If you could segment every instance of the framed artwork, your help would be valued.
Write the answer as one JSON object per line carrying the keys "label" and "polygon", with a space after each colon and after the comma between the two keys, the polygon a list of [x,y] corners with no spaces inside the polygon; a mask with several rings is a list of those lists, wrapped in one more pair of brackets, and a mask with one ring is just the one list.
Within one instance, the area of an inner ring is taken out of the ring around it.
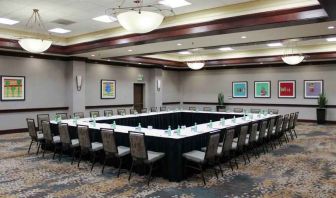
{"label": "framed artwork", "polygon": [[116,97],[116,81],[114,80],[101,80],[101,99],[115,99]]}
{"label": "framed artwork", "polygon": [[320,96],[319,95],[323,93],[324,85],[324,81],[322,80],[304,80],[304,98],[309,99],[316,99]]}
{"label": "framed artwork", "polygon": [[25,77],[23,76],[1,76],[1,101],[24,101],[25,99]]}
{"label": "framed artwork", "polygon": [[248,96],[248,82],[246,81],[239,81],[235,82],[232,82],[232,97],[235,98],[247,98]]}
{"label": "framed artwork", "polygon": [[254,84],[254,97],[257,98],[270,98],[271,96],[271,81],[255,81]]}
{"label": "framed artwork", "polygon": [[296,98],[296,81],[294,80],[279,80],[278,83],[278,98]]}

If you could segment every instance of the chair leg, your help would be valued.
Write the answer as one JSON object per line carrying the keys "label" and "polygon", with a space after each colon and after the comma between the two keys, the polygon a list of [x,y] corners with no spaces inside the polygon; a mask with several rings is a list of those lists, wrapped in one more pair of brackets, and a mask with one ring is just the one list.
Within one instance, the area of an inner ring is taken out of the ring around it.
{"label": "chair leg", "polygon": [[31,147],[33,143],[33,141],[32,139],[28,150],[28,154],[29,154]]}
{"label": "chair leg", "polygon": [[95,152],[91,153],[93,154],[93,158],[92,162],[91,171],[92,172],[94,165],[96,161],[96,156]]}
{"label": "chair leg", "polygon": [[150,168],[148,178],[147,185],[149,186],[150,181],[152,172],[152,166],[154,165],[150,164]]}
{"label": "chair leg", "polygon": [[245,166],[247,164],[246,159],[244,154],[242,154],[244,160]]}
{"label": "chair leg", "polygon": [[54,152],[52,160],[53,158],[54,160],[56,153],[57,147],[58,146],[54,145]]}
{"label": "chair leg", "polygon": [[293,129],[293,131],[295,135],[296,139],[297,138],[297,134],[295,129]]}
{"label": "chair leg", "polygon": [[40,147],[41,147],[41,143],[38,143],[38,148],[36,154],[37,155],[38,155]]}
{"label": "chair leg", "polygon": [[220,161],[219,159],[218,162],[217,162],[222,176],[223,178],[223,172]]}
{"label": "chair leg", "polygon": [[119,158],[119,165],[117,177],[121,176],[120,175],[121,168],[122,164],[122,158]]}
{"label": "chair leg", "polygon": [[218,179],[218,174],[215,166],[214,165],[213,169],[215,173],[216,178]]}
{"label": "chair leg", "polygon": [[63,150],[64,150],[62,146],[61,147],[59,156],[59,160],[60,162],[63,154]]}
{"label": "chair leg", "polygon": [[82,151],[80,151],[79,162],[78,160],[78,165],[77,165],[79,169],[79,165],[81,161],[82,155]]}
{"label": "chair leg", "polygon": [[43,159],[45,154],[46,148],[46,146],[43,146],[45,147],[43,150],[42,155]]}
{"label": "chair leg", "polygon": [[77,149],[73,148],[72,156],[72,160],[71,165],[73,164],[75,156],[76,150]]}
{"label": "chair leg", "polygon": [[199,168],[200,168],[201,174],[203,181],[204,185],[206,185],[206,183],[203,171],[203,167],[200,163]]}
{"label": "chair leg", "polygon": [[106,154],[105,155],[103,165],[101,172],[103,174],[106,163],[107,159]]}
{"label": "chair leg", "polygon": [[233,166],[230,158],[229,163],[230,167],[233,172]]}
{"label": "chair leg", "polygon": [[131,168],[130,171],[128,181],[130,181],[133,169],[134,164],[134,160],[132,160]]}
{"label": "chair leg", "polygon": [[236,168],[238,169],[238,164],[236,158],[235,159]]}
{"label": "chair leg", "polygon": [[247,158],[249,163],[250,163],[250,159],[248,153],[246,153]]}

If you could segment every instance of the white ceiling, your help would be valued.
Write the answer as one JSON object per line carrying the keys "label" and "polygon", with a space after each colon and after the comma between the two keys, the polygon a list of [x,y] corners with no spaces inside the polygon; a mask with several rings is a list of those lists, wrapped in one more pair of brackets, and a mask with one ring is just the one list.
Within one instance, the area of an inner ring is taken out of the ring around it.
{"label": "white ceiling", "polygon": [[[105,10],[117,4],[118,5],[121,0],[0,0],[0,17],[8,18],[19,21],[21,22],[12,26],[4,25],[0,24],[0,28],[3,28],[19,30],[24,30],[27,19],[32,15],[32,9],[36,8],[40,10],[40,13],[47,29],[62,28],[71,30],[72,32],[63,35],[52,33],[59,36],[68,37],[107,29],[119,26],[118,22],[106,23],[98,22],[91,19],[105,14]],[[253,0],[187,0],[192,3],[192,5],[173,9],[176,14],[181,14],[228,5],[251,1]],[[58,19],[63,19],[76,22],[70,25],[61,25],[51,22]],[[145,4],[158,2],[160,0],[144,0]],[[126,0],[129,5],[134,0]]]}

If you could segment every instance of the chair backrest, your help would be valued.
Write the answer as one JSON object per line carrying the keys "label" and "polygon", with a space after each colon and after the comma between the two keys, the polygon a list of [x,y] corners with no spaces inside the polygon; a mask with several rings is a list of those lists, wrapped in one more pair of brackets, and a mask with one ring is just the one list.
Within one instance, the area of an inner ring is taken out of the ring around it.
{"label": "chair backrest", "polygon": [[141,111],[141,113],[147,113],[147,108],[142,108]]}
{"label": "chair backrest", "polygon": [[113,110],[104,110],[104,115],[105,117],[110,116],[114,115],[113,114]]}
{"label": "chair backrest", "polygon": [[82,112],[76,112],[72,115],[74,115],[74,117],[84,118],[84,113]]}
{"label": "chair backrest", "polygon": [[290,114],[289,123],[289,129],[293,129],[294,128],[295,114],[296,113],[292,113]]}
{"label": "chair backrest", "polygon": [[28,118],[25,120],[27,121],[27,125],[29,134],[32,139],[37,140],[37,134],[36,127],[34,119]]}
{"label": "chair backrest", "polygon": [[216,157],[217,153],[218,147],[220,136],[220,132],[219,130],[210,133],[207,147],[205,155],[205,160],[212,160]]}
{"label": "chair backrest", "polygon": [[282,128],[282,132],[286,132],[288,130],[289,122],[289,114],[288,114],[284,115],[284,116]]}
{"label": "chair backrest", "polygon": [[221,155],[225,155],[223,154],[230,152],[228,151],[232,150],[232,145],[235,133],[235,128],[228,128],[230,129],[226,129],[224,136],[223,143],[222,151]]}
{"label": "chair backrest", "polygon": [[277,120],[275,131],[275,134],[279,134],[281,131],[282,126],[283,122],[283,116],[279,116]]}
{"label": "chair backrest", "polygon": [[50,126],[50,122],[48,121],[42,121],[42,131],[45,141],[49,142],[50,144],[53,140],[53,138],[51,132]]}
{"label": "chair backrest", "polygon": [[196,111],[196,107],[189,107],[189,110],[194,111]]}
{"label": "chair backrest", "polygon": [[260,130],[259,133],[259,139],[261,139],[265,137],[267,126],[268,121],[267,120],[263,120],[261,124]]}
{"label": "chair backrest", "polygon": [[269,137],[272,136],[273,130],[274,130],[275,122],[275,118],[271,118],[269,122],[267,133],[268,138]]}
{"label": "chair backrest", "polygon": [[91,148],[91,144],[89,134],[89,130],[88,126],[84,125],[78,125],[77,128],[79,143],[80,147],[86,149],[87,149]]}
{"label": "chair backrest", "polygon": [[240,129],[239,135],[238,137],[237,148],[239,148],[239,149],[243,147],[245,145],[247,133],[249,128],[249,125],[242,125]]}
{"label": "chair backrest", "polygon": [[126,114],[126,110],[124,109],[117,109],[117,114],[119,115]]}
{"label": "chair backrest", "polygon": [[68,118],[68,117],[67,113],[57,113],[55,114],[61,118],[61,120],[69,119]]}
{"label": "chair backrest", "polygon": [[38,130],[42,130],[42,121],[50,121],[49,114],[37,114],[37,118]]}
{"label": "chair backrest", "polygon": [[118,154],[117,146],[116,143],[114,134],[114,130],[110,129],[101,129],[101,133],[103,146],[105,152],[111,153],[114,154]]}
{"label": "chair backrest", "polygon": [[135,114],[135,109],[130,109],[130,114]]}
{"label": "chair backrest", "polygon": [[151,112],[157,112],[157,107],[151,107]]}
{"label": "chair backrest", "polygon": [[253,113],[260,113],[261,111],[261,109],[250,109],[250,112]]}
{"label": "chair backrest", "polygon": [[58,127],[60,138],[61,143],[64,144],[70,144],[71,142],[71,141],[68,128],[68,124],[64,123],[59,123]]}
{"label": "chair backrest", "polygon": [[160,111],[166,111],[168,109],[164,106],[162,107],[160,107]]}
{"label": "chair backrest", "polygon": [[250,131],[249,142],[256,142],[257,140],[257,132],[259,124],[260,123],[256,122],[252,124],[250,128]]}
{"label": "chair backrest", "polygon": [[234,107],[233,112],[238,113],[242,113],[243,112],[243,108],[235,108]]}
{"label": "chair backrest", "polygon": [[148,158],[148,156],[145,143],[145,135],[144,133],[136,132],[129,131],[130,149],[132,158],[135,160],[147,160]]}
{"label": "chair backrest", "polygon": [[98,111],[90,111],[90,117],[99,117],[100,116],[100,112]]}
{"label": "chair backrest", "polygon": [[299,112],[295,112],[294,124],[294,128],[293,129],[295,129],[295,127],[296,127],[299,115]]}
{"label": "chair backrest", "polygon": [[212,111],[212,108],[210,107],[203,107],[203,111]]}
{"label": "chair backrest", "polygon": [[272,114],[270,113],[275,114],[279,114],[279,110],[277,109],[268,109],[268,114]]}

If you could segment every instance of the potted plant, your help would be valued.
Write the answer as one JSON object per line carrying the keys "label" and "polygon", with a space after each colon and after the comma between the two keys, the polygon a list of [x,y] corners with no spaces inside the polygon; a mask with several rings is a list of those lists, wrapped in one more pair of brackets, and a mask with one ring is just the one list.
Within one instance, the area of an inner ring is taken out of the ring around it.
{"label": "potted plant", "polygon": [[224,99],[224,94],[223,93],[219,93],[218,96],[218,100],[217,111],[224,110],[225,110]]}
{"label": "potted plant", "polygon": [[326,108],[328,101],[328,99],[327,99],[325,94],[323,93],[324,94],[320,94],[318,100],[318,107],[316,113],[317,111],[317,124],[325,124],[326,120]]}

